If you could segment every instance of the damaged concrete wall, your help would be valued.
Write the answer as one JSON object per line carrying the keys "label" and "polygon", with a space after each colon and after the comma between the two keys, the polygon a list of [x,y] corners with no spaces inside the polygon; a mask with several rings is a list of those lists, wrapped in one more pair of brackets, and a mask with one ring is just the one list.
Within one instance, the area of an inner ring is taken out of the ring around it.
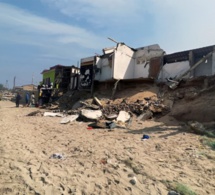
{"label": "damaged concrete wall", "polygon": [[[159,45],[153,45],[136,49],[132,49],[123,43],[118,43],[116,47],[103,49],[103,56],[96,56],[96,61],[94,65],[95,75],[95,80],[100,82],[104,81],[108,81],[114,79],[118,80],[145,78],[149,78],[150,72],[150,59],[157,57],[163,56],[164,50],[160,49]],[[81,59],[81,67],[92,63],[94,57],[85,58]]]}
{"label": "damaged concrete wall", "polygon": [[147,46],[147,47],[138,48],[136,52],[135,53],[135,61],[134,74],[134,78],[147,78],[149,77],[150,63],[150,59],[157,57],[159,57],[163,55],[164,54],[164,50],[162,50],[158,44],[154,44],[156,45]]}
{"label": "damaged concrete wall", "polygon": [[[178,62],[166,64],[163,66],[160,72],[158,77],[158,81],[163,82],[165,82],[167,78],[171,78],[175,79],[178,78],[184,73],[188,70],[190,69],[189,61],[181,61],[183,62]],[[189,74],[184,78],[189,78],[190,76],[190,74]]]}
{"label": "damaged concrete wall", "polygon": [[[211,76],[213,74],[212,71],[212,57],[209,57],[208,59],[203,62],[198,66],[195,68],[193,72],[194,72],[194,77],[205,76]],[[195,58],[194,63],[195,63],[202,59],[203,55],[202,57]]]}
{"label": "damaged concrete wall", "polygon": [[103,58],[97,57],[96,61],[96,65],[97,67],[95,71],[95,80],[100,81],[104,81],[109,80],[113,78],[113,73],[112,66],[113,62],[112,61],[112,57],[111,59],[107,57],[105,58]]}
{"label": "damaged concrete wall", "polygon": [[134,51],[130,48],[127,46],[123,44],[118,44],[118,46],[114,53],[114,65],[113,74],[113,78],[118,80],[119,79],[133,79],[134,77],[134,68],[135,60],[133,56],[134,56]]}
{"label": "damaged concrete wall", "polygon": [[212,55],[212,75],[214,75],[215,73],[215,50]]}

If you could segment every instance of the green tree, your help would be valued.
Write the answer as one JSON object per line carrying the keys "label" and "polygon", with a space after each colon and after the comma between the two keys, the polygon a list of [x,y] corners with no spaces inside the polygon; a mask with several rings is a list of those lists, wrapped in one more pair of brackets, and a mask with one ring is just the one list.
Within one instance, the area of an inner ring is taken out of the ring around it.
{"label": "green tree", "polygon": [[4,85],[2,84],[0,84],[0,90],[3,90],[4,89]]}

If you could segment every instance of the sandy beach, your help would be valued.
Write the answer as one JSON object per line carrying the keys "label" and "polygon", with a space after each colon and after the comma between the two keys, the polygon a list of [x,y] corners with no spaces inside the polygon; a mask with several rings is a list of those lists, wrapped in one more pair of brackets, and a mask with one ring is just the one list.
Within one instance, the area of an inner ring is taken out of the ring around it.
{"label": "sandy beach", "polygon": [[[215,152],[207,147],[202,145],[200,141],[200,136],[186,132],[181,126],[166,126],[162,123],[153,121],[141,122],[134,121],[130,129],[114,129],[112,132],[104,129],[87,129],[88,123],[78,122],[74,122],[67,124],[60,124],[60,117],[25,116],[38,108],[15,107],[14,103],[7,101],[0,101],[0,194],[18,194],[57,195],[61,194],[88,195],[107,194],[120,195],[127,194],[138,195],[142,194],[151,195],[166,195],[170,189],[168,186],[171,182],[177,182],[187,186],[199,195],[215,194]],[[149,140],[140,141],[144,133],[150,136]],[[60,159],[50,158],[55,153],[62,155]]]}

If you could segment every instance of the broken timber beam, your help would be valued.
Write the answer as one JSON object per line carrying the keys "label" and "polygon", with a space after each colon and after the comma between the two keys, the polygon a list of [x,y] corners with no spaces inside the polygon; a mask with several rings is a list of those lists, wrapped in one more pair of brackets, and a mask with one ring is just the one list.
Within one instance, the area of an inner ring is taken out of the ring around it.
{"label": "broken timber beam", "polygon": [[203,62],[209,58],[211,55],[212,57],[213,52],[211,52],[209,53],[201,59],[196,63],[188,70],[177,79],[177,81],[173,81],[169,80],[167,80],[173,83],[169,84],[167,85],[172,89],[173,89],[177,88],[180,82],[183,78],[185,76],[190,72],[193,70]]}
{"label": "broken timber beam", "polygon": [[114,85],[113,91],[112,92],[112,96],[111,98],[113,101],[115,93],[117,88],[118,82],[119,84],[120,79],[116,81]]}

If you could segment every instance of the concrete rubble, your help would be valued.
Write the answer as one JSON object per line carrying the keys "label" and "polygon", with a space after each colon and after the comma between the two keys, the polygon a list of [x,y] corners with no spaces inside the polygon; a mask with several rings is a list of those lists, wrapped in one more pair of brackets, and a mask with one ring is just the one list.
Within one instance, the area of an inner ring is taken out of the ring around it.
{"label": "concrete rubble", "polygon": [[63,117],[64,115],[60,113],[46,112],[45,111],[43,116],[44,116],[47,117],[45,116],[52,117]]}
{"label": "concrete rubble", "polygon": [[102,112],[99,110],[90,110],[85,109],[81,110],[80,116],[84,118],[85,119],[91,120],[95,120],[99,119],[102,115]]}
{"label": "concrete rubble", "polygon": [[130,118],[130,114],[128,112],[124,111],[120,111],[118,116],[116,120],[119,121],[123,122],[127,122]]}
{"label": "concrete rubble", "polygon": [[67,123],[75,121],[79,116],[80,115],[69,115],[63,118],[62,119],[60,122],[62,124],[67,124]]}
{"label": "concrete rubble", "polygon": [[[108,129],[121,128],[128,128],[132,121],[134,116],[137,117],[137,120],[142,121],[148,120],[153,118],[155,114],[164,115],[170,111],[170,107],[163,104],[162,99],[158,99],[157,97],[147,97],[143,99],[139,100],[135,102],[128,102],[125,98],[120,102],[115,102],[109,99],[100,99],[96,97],[76,101],[75,103],[73,100],[73,105],[68,106],[69,109],[61,110],[59,102],[54,103],[50,106],[46,108],[52,112],[44,112],[43,116],[58,117],[63,117],[60,122],[62,124],[66,124],[77,120],[87,122],[94,122],[90,126],[94,128],[104,128]],[[70,93],[70,97],[72,100],[72,96]],[[66,97],[62,98],[66,100]]]}

